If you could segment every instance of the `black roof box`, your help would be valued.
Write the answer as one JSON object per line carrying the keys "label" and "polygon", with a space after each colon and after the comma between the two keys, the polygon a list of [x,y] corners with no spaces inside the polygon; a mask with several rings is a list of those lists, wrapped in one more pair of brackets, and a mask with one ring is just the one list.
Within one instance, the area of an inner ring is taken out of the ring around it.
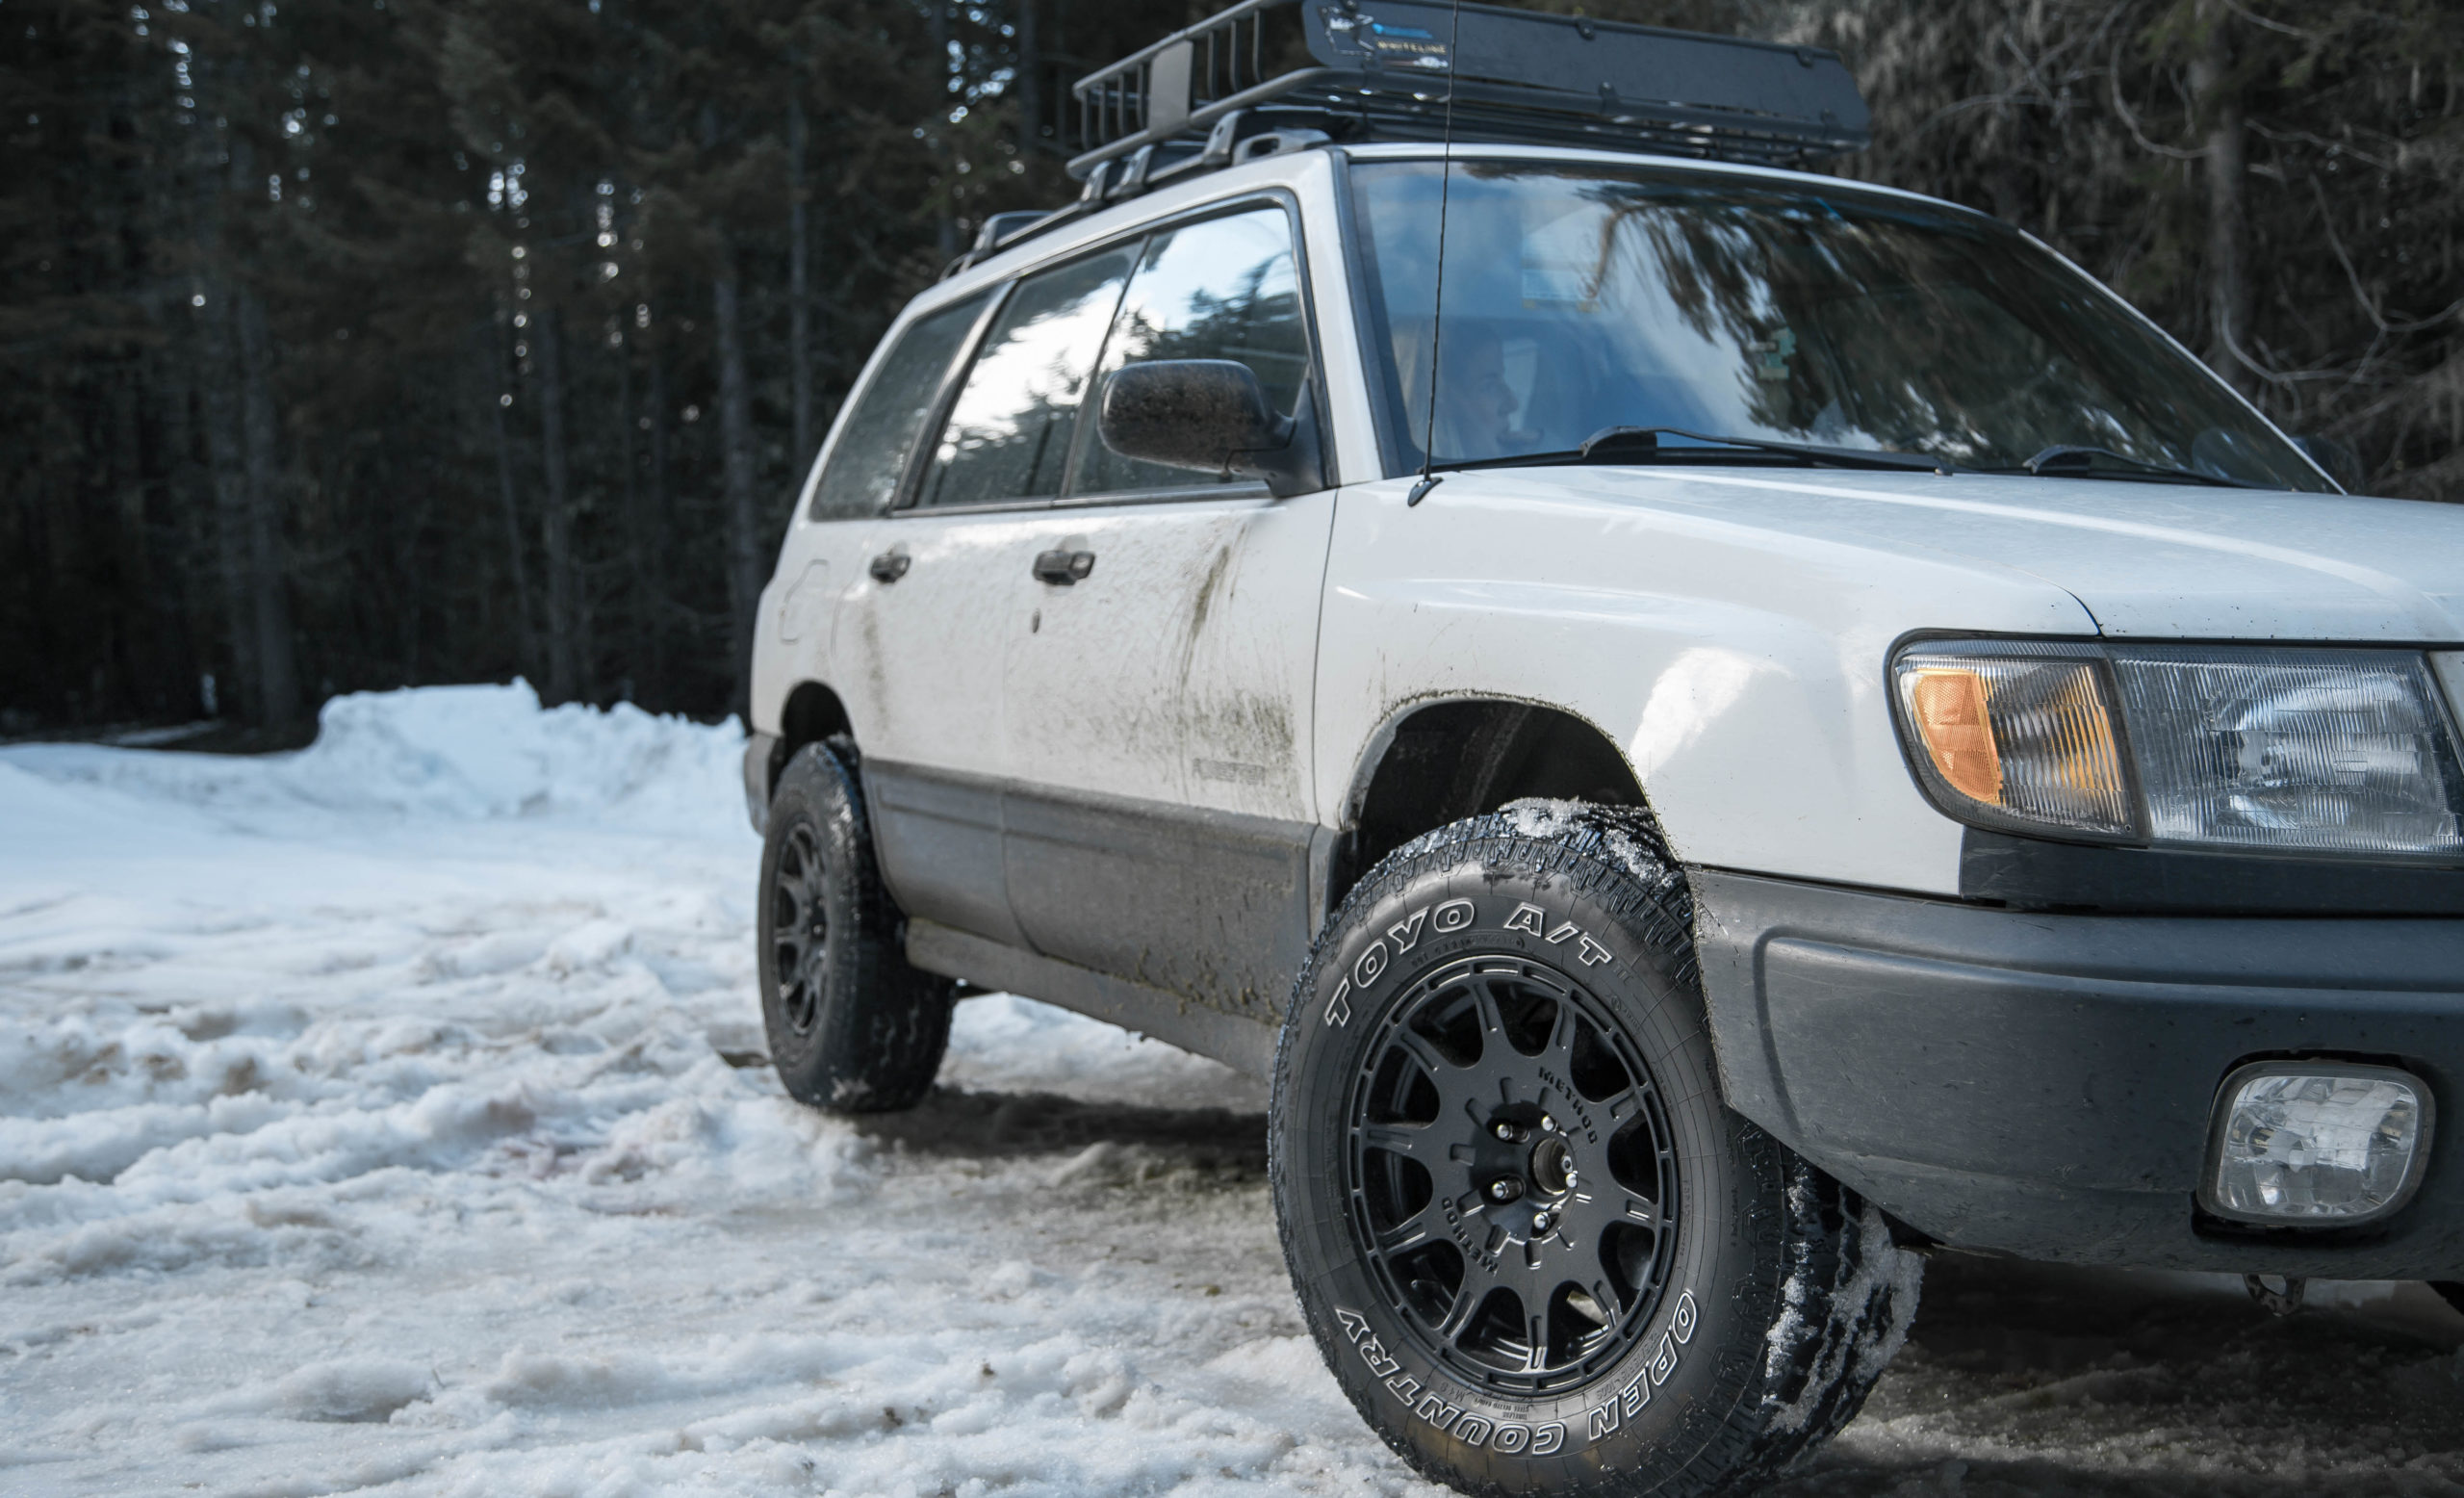
{"label": "black roof box", "polygon": [[1868,111],[1846,65],[1831,51],[1466,4],[1457,9],[1442,0],[1245,0],[1075,83],[1081,150],[1068,168],[1097,194],[1112,195],[1120,177],[1143,184],[1189,169],[1228,164],[1240,139],[1270,130],[1316,129],[1343,141],[1436,141],[1446,128],[1448,84],[1452,76],[1456,141],[1570,144],[1796,167],[1868,144]]}

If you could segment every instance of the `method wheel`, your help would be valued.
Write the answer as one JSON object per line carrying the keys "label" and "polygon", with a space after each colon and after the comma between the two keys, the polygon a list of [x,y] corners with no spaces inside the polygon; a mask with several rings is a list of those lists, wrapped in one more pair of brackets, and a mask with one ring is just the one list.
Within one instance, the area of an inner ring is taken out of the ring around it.
{"label": "method wheel", "polygon": [[770,807],[760,871],[758,972],[771,1062],[789,1095],[809,1105],[848,1114],[911,1108],[926,1095],[946,1048],[952,1007],[951,985],[911,967],[904,958],[898,911],[879,878],[851,743],[835,740],[800,749],[782,773]]}
{"label": "method wheel", "polygon": [[1473,1493],[1701,1495],[1741,1492],[1845,1425],[1899,1346],[1916,1304],[1920,1261],[1893,1246],[1884,1216],[1721,1104],[1700,994],[1686,885],[1644,815],[1568,803],[1523,803],[1439,830],[1399,850],[1362,879],[1320,939],[1281,1032],[1271,1118],[1270,1175],[1284,1250],[1308,1324],[1338,1380],[1373,1429],[1423,1474]]}

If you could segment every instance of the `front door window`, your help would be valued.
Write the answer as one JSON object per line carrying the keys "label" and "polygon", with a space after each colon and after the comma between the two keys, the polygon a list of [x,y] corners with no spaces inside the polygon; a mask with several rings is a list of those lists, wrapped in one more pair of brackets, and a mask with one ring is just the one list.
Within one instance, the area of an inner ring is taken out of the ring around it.
{"label": "front door window", "polygon": [[1130,270],[1134,249],[1123,246],[1029,277],[1018,284],[989,329],[933,455],[918,501],[925,505],[969,504],[1058,496],[1061,491],[1083,393]]}

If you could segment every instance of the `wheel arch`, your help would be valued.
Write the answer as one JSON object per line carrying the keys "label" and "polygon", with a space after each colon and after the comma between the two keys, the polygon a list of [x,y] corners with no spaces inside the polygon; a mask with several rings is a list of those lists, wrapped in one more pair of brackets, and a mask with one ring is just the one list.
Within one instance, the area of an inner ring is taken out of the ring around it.
{"label": "wheel arch", "polygon": [[1344,839],[1328,891],[1328,909],[1335,907],[1357,879],[1396,848],[1424,833],[1530,796],[1633,808],[1655,816],[1639,776],[1614,737],[1590,718],[1553,704],[1501,695],[1468,694],[1417,700],[1395,710],[1370,738],[1355,767],[1343,810]]}
{"label": "wheel arch", "polygon": [[805,681],[793,687],[784,699],[780,715],[781,732],[770,746],[764,784],[764,792],[775,792],[780,774],[795,754],[808,745],[839,736],[853,736],[853,726],[844,703],[833,688],[819,682]]}

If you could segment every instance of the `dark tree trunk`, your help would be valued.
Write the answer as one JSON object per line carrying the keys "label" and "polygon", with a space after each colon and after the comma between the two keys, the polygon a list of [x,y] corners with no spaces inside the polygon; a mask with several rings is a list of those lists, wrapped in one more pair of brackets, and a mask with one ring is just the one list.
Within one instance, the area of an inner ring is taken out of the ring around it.
{"label": "dark tree trunk", "polygon": [[278,417],[272,381],[273,352],[263,302],[254,291],[243,285],[236,297],[242,385],[243,461],[248,604],[258,669],[255,689],[259,720],[271,726],[295,721],[301,706],[293,637],[281,517]]}
{"label": "dark tree trunk", "polygon": [[198,605],[199,569],[189,564],[192,558],[208,555],[210,527],[203,523],[213,512],[212,472],[197,461],[200,440],[195,425],[192,349],[172,334],[159,362],[161,382],[158,391],[164,479],[169,509],[162,533],[173,581],[166,588],[165,606],[178,608],[184,659],[180,662],[196,709],[208,716],[218,715],[219,684],[209,690],[204,682],[216,669],[216,654],[205,646],[211,636]]}
{"label": "dark tree trunk", "polygon": [[[500,346],[487,349],[489,379],[483,389],[492,426],[500,504],[511,589],[517,672],[528,674],[538,671],[537,644],[526,550],[515,474],[514,447],[506,419],[505,361]],[[491,336],[501,337],[500,322]]]}
{"label": "dark tree trunk", "polygon": [[648,390],[649,451],[646,490],[647,525],[652,540],[651,554],[655,560],[643,603],[649,611],[647,669],[661,694],[669,689],[667,633],[671,626],[666,544],[670,521],[668,397],[664,358],[658,342],[654,338],[649,349]]}
{"label": "dark tree trunk", "polygon": [[548,664],[548,700],[554,704],[573,700],[579,689],[578,648],[578,591],[574,552],[565,423],[560,316],[551,307],[533,315],[534,364],[540,388],[544,490],[541,534],[547,574]]}
{"label": "dark tree trunk", "polygon": [[789,162],[789,352],[792,441],[791,467],[800,476],[813,457],[813,399],[810,347],[809,227],[807,117],[800,95],[801,71],[791,78],[787,118],[787,146]]}
{"label": "dark tree trunk", "polygon": [[620,341],[616,348],[619,379],[616,416],[627,581],[629,592],[629,607],[624,612],[630,629],[626,655],[629,667],[622,673],[620,697],[631,702],[640,690],[636,675],[644,659],[650,617],[652,534],[642,497],[633,363],[629,343]]}
{"label": "dark tree trunk", "polygon": [[719,269],[713,283],[713,306],[719,359],[719,407],[728,541],[727,589],[730,616],[731,671],[735,703],[741,708],[748,689],[755,612],[760,584],[756,500],[756,458],[737,272],[732,246],[722,242]]}
{"label": "dark tree trunk", "polygon": [[2254,297],[2246,266],[2246,128],[2240,82],[2233,73],[2228,10],[2220,0],[2212,0],[2202,8],[2209,31],[2190,72],[2194,96],[2206,125],[2204,146],[2208,215],[2206,250],[2209,342],[2206,360],[2227,382],[2247,396],[2256,386],[2255,374],[2245,355]]}
{"label": "dark tree trunk", "polygon": [[230,652],[230,680],[221,699],[237,707],[243,716],[256,717],[260,671],[249,597],[250,560],[244,466],[238,390],[238,360],[233,339],[234,297],[223,284],[211,282],[198,332],[205,375],[201,383],[204,425],[214,498],[216,548],[224,628]]}
{"label": "dark tree trunk", "polygon": [[1020,105],[1019,144],[1022,154],[1040,148],[1046,116],[1036,0],[1018,0],[1015,18],[1015,42],[1017,53],[1018,96]]}
{"label": "dark tree trunk", "polygon": [[[947,0],[931,0],[929,7],[931,50],[936,82],[933,91],[933,123],[926,128],[934,133],[936,170],[946,177],[946,148],[939,143],[939,132],[948,126],[950,65],[950,10]],[[944,181],[937,192],[937,235],[939,257],[945,265],[959,250],[958,227],[950,208],[949,185]]]}

